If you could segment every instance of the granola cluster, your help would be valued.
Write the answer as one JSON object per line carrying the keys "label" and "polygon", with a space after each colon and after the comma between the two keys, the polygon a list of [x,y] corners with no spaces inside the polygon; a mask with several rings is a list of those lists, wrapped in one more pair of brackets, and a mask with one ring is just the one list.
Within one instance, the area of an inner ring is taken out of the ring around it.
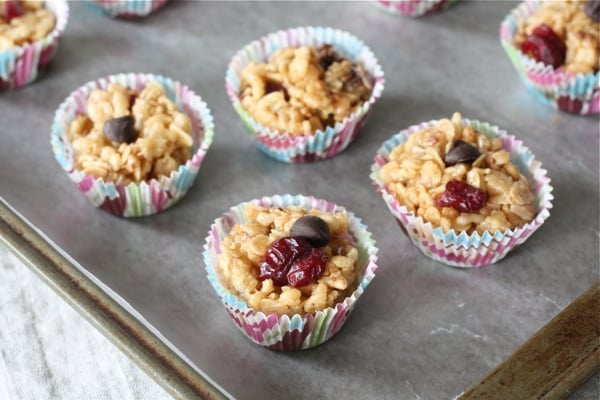
{"label": "granola cluster", "polygon": [[240,96],[243,107],[258,122],[272,129],[295,135],[310,134],[341,121],[347,117],[370,97],[372,89],[372,79],[361,65],[356,65],[334,52],[329,44],[318,48],[306,46],[281,49],[272,54],[267,63],[251,63],[242,71]]}
{"label": "granola cluster", "polygon": [[[77,115],[69,126],[68,134],[75,151],[75,167],[89,175],[109,181],[127,184],[131,182],[137,183],[166,176],[190,159],[193,141],[191,120],[187,115],[179,111],[176,106],[165,94],[163,87],[157,82],[150,82],[139,94],[116,83],[111,83],[106,90],[96,89],[89,95],[86,106],[86,113]],[[115,142],[106,135],[106,123],[111,120],[131,115],[135,138],[129,142]]]}
{"label": "granola cluster", "polygon": [[[315,209],[309,210],[295,206],[284,208],[266,208],[250,204],[245,208],[246,223],[235,225],[223,240],[216,270],[223,285],[231,292],[245,301],[250,307],[268,314],[288,315],[310,313],[330,307],[343,300],[356,288],[358,271],[358,251],[352,244],[348,235],[348,222],[346,214],[340,213],[323,212]],[[295,221],[306,215],[315,215],[327,222],[331,235],[331,241],[322,248],[328,259],[323,273],[316,282],[297,288],[288,285],[276,286],[271,279],[259,280],[259,264],[271,244],[276,240],[290,235],[290,230]]]}
{"label": "granola cluster", "polygon": [[[490,139],[467,125],[463,125],[461,114],[455,113],[451,120],[442,119],[437,124],[410,135],[406,141],[395,148],[390,154],[388,163],[381,168],[380,176],[397,201],[416,215],[446,231],[453,229],[458,232],[465,231],[469,233],[502,230],[518,227],[532,220],[535,216],[534,197],[527,179],[510,159],[510,154],[503,148],[499,138]],[[440,207],[435,204],[446,190],[446,184],[453,180],[464,182],[485,194],[485,205],[475,212],[462,212],[453,207]],[[477,149],[480,154],[473,162],[460,162],[447,167],[447,153],[456,140],[462,140]]]}
{"label": "granola cluster", "polygon": [[537,12],[520,22],[514,41],[517,46],[524,42],[527,35],[531,35],[535,28],[544,24],[550,27],[566,45],[566,57],[563,67],[566,71],[585,74],[596,72],[600,69],[600,23],[593,21],[584,11],[585,0],[565,0],[561,1],[547,1],[542,4]]}
{"label": "granola cluster", "polygon": [[[18,15],[13,16],[0,12],[0,52],[6,50],[42,39],[48,35],[54,28],[56,23],[56,18],[53,12],[44,7],[44,1],[38,1],[29,0],[25,1],[20,1],[10,7],[19,7]],[[0,6],[8,7],[8,4],[0,4]]]}

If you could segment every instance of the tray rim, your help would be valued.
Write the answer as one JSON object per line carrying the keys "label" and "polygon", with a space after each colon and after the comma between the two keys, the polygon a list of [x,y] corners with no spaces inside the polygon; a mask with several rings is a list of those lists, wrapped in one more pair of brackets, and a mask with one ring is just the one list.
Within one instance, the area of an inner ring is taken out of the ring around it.
{"label": "tray rim", "polygon": [[191,399],[216,400],[229,399],[228,395],[197,371],[132,314],[127,310],[63,255],[30,224],[15,212],[0,195],[0,241],[47,285],[100,332],[122,352],[175,399]]}
{"label": "tray rim", "polygon": [[[63,255],[28,222],[14,211],[0,195],[0,241],[47,285],[89,322],[122,352],[175,399],[189,399],[218,400],[230,398],[228,394],[203,376],[148,328]],[[508,357],[477,382],[456,398],[465,400],[470,399],[490,400],[503,399],[508,388],[497,378],[509,373],[516,362],[532,355],[535,350],[533,345],[552,338],[561,325],[586,305],[595,303],[600,304],[600,279],[561,311]],[[540,385],[536,389],[540,399],[564,399],[600,369],[600,345],[580,357],[577,368],[569,368],[555,372],[554,378],[559,378],[559,383]],[[600,337],[594,334],[581,337],[577,344],[596,340]],[[562,348],[561,355],[567,355],[569,348]]]}

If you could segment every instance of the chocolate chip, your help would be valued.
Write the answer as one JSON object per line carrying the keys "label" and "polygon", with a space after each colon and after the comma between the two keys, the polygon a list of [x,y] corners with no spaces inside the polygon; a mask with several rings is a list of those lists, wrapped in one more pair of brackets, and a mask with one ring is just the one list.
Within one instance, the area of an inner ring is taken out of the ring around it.
{"label": "chocolate chip", "polygon": [[322,219],[316,216],[308,215],[297,220],[293,225],[290,232],[292,236],[304,237],[312,246],[317,247],[325,246],[330,240],[330,232],[327,223]]}
{"label": "chocolate chip", "polygon": [[332,45],[326,44],[321,46],[321,47],[317,49],[317,55],[319,59],[319,63],[321,67],[325,70],[329,68],[334,62],[339,62],[343,59],[333,50]]}
{"label": "chocolate chip", "polygon": [[584,7],[584,10],[588,17],[594,21],[595,22],[600,22],[600,1],[598,0],[587,0]]}
{"label": "chocolate chip", "polygon": [[456,140],[452,142],[452,143],[450,148],[444,157],[444,161],[446,166],[451,166],[460,163],[471,163],[477,159],[481,154],[477,148],[466,142],[461,140]]}
{"label": "chocolate chip", "polygon": [[282,91],[284,95],[285,101],[289,100],[289,95],[286,89],[281,83],[272,81],[271,80],[267,80],[265,86],[265,94],[268,94],[273,92]]}
{"label": "chocolate chip", "polygon": [[134,120],[132,116],[128,115],[126,116],[110,119],[105,122],[103,126],[103,132],[106,137],[111,140],[120,143],[131,143],[137,139],[137,135],[134,128]]}

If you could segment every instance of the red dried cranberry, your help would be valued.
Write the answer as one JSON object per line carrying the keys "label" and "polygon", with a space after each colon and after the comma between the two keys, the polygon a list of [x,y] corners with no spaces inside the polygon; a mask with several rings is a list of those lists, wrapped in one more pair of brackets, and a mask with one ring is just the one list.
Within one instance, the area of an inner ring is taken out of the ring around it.
{"label": "red dried cranberry", "polygon": [[531,35],[528,35],[524,42],[521,45],[521,51],[525,54],[533,58],[537,61],[557,68],[564,64],[566,53],[566,45],[558,35],[553,31],[551,27],[545,24],[542,24],[534,29]]}
{"label": "red dried cranberry", "polygon": [[21,1],[15,0],[7,0],[1,2],[0,10],[0,14],[3,18],[9,22],[14,18],[20,17],[24,14],[25,10],[23,5]]}
{"label": "red dried cranberry", "polygon": [[272,279],[276,285],[282,286],[288,283],[287,275],[294,261],[303,254],[310,251],[311,246],[306,239],[298,237],[284,237],[273,242],[268,249],[264,257],[259,264],[259,280]]}
{"label": "red dried cranberry", "polygon": [[298,287],[304,286],[312,282],[316,281],[323,272],[325,268],[327,257],[320,248],[312,248],[311,250],[305,253],[294,261],[294,262],[291,266],[287,275],[287,279],[290,285],[297,288]]}
{"label": "red dried cranberry", "polygon": [[435,205],[439,207],[451,207],[461,212],[472,212],[477,211],[485,205],[488,199],[488,194],[483,191],[464,182],[457,180],[451,180],[446,185],[446,189],[435,202]]}

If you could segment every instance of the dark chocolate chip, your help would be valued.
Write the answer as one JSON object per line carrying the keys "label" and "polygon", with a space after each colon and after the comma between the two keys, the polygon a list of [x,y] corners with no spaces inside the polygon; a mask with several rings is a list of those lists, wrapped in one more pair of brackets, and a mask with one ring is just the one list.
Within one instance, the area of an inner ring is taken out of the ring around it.
{"label": "dark chocolate chip", "polygon": [[134,128],[134,120],[132,116],[128,115],[126,116],[110,119],[106,121],[103,126],[103,132],[106,137],[111,140],[115,142],[122,143],[131,143],[137,139],[137,135]]}
{"label": "dark chocolate chip", "polygon": [[444,161],[446,166],[451,166],[460,163],[471,163],[477,159],[481,154],[477,148],[466,142],[461,140],[456,140],[452,142],[452,143],[450,148],[444,157]]}
{"label": "dark chocolate chip", "polygon": [[587,0],[584,7],[584,10],[587,16],[595,22],[600,22],[600,0]]}
{"label": "dark chocolate chip", "polygon": [[291,236],[304,237],[313,247],[322,247],[329,243],[330,239],[330,233],[328,225],[324,220],[316,216],[308,215],[297,220],[293,225],[290,232]]}
{"label": "dark chocolate chip", "polygon": [[280,83],[269,80],[268,79],[265,85],[265,94],[269,94],[270,93],[279,91],[283,92],[285,100],[289,100],[289,95],[285,87]]}
{"label": "dark chocolate chip", "polygon": [[343,61],[342,57],[334,51],[331,45],[326,44],[321,46],[321,47],[317,49],[317,55],[319,59],[319,63],[321,67],[326,71],[333,63]]}

